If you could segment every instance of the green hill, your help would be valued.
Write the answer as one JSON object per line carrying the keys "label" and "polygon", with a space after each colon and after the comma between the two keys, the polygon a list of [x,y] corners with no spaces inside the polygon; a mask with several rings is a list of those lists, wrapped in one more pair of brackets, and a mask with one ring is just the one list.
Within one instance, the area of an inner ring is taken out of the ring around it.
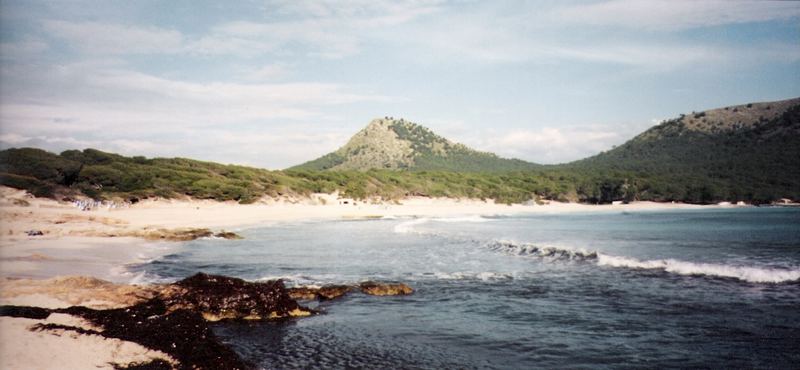
{"label": "green hill", "polygon": [[354,135],[343,147],[322,157],[291,168],[289,170],[349,170],[366,171],[372,169],[423,171],[490,172],[502,172],[526,170],[539,167],[535,164],[516,159],[505,159],[491,153],[473,150],[462,144],[452,142],[434,133],[423,126],[400,119],[385,118],[375,119],[366,127]]}
{"label": "green hill", "polygon": [[800,191],[800,98],[789,100],[741,105],[691,113],[666,121],[646,131],[620,146],[604,153],[562,166],[567,169],[601,172],[625,171],[635,173],[640,177],[661,178],[662,188],[652,190],[666,192],[668,186],[685,188],[698,194],[682,196],[702,201],[710,201],[721,198],[736,199],[774,199],[782,197],[796,197]]}

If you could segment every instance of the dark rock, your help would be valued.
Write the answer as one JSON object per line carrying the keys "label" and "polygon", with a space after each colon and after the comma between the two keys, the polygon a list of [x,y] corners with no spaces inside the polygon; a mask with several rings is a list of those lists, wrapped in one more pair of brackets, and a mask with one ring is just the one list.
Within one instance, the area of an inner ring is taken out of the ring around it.
{"label": "dark rock", "polygon": [[170,310],[186,309],[198,312],[208,321],[217,321],[225,319],[262,320],[269,319],[310,316],[314,311],[299,305],[291,296],[281,280],[261,282],[247,282],[241,279],[203,273],[199,273],[190,277],[172,284],[172,288],[165,289],[163,296],[165,302]]}
{"label": "dark rock", "polygon": [[[31,330],[67,330],[83,334],[114,338],[137,343],[145,347],[163,352],[177,360],[179,369],[246,369],[250,367],[234,351],[222,344],[209,327],[208,321],[228,320],[259,320],[306,316],[315,312],[296,303],[297,297],[311,297],[308,299],[337,299],[356,288],[352,286],[331,285],[318,288],[300,287],[287,290],[281,280],[253,283],[236,278],[198,273],[188,278],[165,286],[147,300],[125,308],[100,310],[77,306],[61,309],[52,309],[18,306],[0,306],[0,316],[22,317],[36,319],[44,319],[54,312],[67,314],[83,318],[103,330],[87,329],[51,323],[35,325]],[[358,286],[364,293],[374,295],[403,295],[412,293],[413,289],[406,284],[394,283],[364,282]],[[162,359],[149,362],[125,365],[113,364],[117,369],[167,369],[173,366]]]}
{"label": "dark rock", "polygon": [[344,285],[329,285],[319,288],[318,294],[321,299],[332,300],[343,296],[353,290],[353,287]]}
{"label": "dark rock", "polygon": [[223,230],[213,235],[218,238],[222,238],[232,240],[244,239],[241,236],[233,232],[228,232]]}
{"label": "dark rock", "polygon": [[302,286],[300,287],[296,287],[287,289],[289,295],[292,299],[299,300],[313,300],[318,298],[318,294],[319,288],[307,287]]}
{"label": "dark rock", "polygon": [[369,281],[360,284],[359,286],[362,292],[366,294],[379,296],[398,295],[407,295],[413,293],[413,289],[409,286],[403,283],[384,283]]}
{"label": "dark rock", "polygon": [[40,230],[29,230],[25,233],[29,236],[42,236],[45,234]]}
{"label": "dark rock", "polygon": [[339,298],[343,296],[354,289],[352,286],[344,285],[327,285],[319,288],[302,286],[288,289],[289,294],[291,298],[301,300],[311,300],[315,299],[326,300],[331,300]]}

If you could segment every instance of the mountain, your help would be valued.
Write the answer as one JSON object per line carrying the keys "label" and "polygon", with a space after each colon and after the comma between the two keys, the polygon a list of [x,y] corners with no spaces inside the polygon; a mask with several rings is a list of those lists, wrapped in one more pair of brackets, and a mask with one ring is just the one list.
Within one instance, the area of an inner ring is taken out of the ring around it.
{"label": "mountain", "polygon": [[733,198],[748,198],[773,199],[784,194],[796,194],[800,188],[800,98],[779,101],[746,104],[681,115],[649,129],[622,145],[609,151],[563,166],[567,168],[600,171],[632,171],[643,176],[668,178],[676,184],[685,183],[703,193],[700,197],[714,198],[714,192],[724,193]]}
{"label": "mountain", "polygon": [[[98,199],[121,198],[133,201],[151,197],[182,197],[253,202],[265,197],[289,199],[339,191],[343,196],[358,199],[398,200],[408,196],[421,196],[484,199],[515,203],[544,199],[591,203],[606,203],[622,200],[677,201],[708,204],[723,201],[742,201],[760,204],[787,198],[800,202],[800,103],[799,99],[749,104],[693,113],[669,120],[642,133],[619,147],[586,159],[562,165],[537,165],[523,161],[504,159],[453,143],[416,124],[387,118],[374,121],[336,152],[297,167],[298,171],[275,171],[179,158],[127,157],[92,149],[70,150],[57,154],[34,148],[0,149],[0,185],[26,189],[37,196],[69,198],[82,194]],[[315,169],[343,169],[352,171],[320,171]]]}
{"label": "mountain", "polygon": [[516,159],[505,159],[491,153],[476,151],[462,144],[452,142],[415,123],[386,117],[372,120],[366,127],[354,135],[344,146],[333,152],[316,159],[291,168],[289,170],[351,170],[364,171],[372,169],[380,169],[422,171],[495,172],[527,170],[541,166]]}

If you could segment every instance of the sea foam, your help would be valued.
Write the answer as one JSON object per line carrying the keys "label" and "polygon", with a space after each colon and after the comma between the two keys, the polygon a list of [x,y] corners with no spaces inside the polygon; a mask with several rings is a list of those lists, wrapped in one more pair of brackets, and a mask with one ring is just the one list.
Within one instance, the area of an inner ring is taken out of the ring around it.
{"label": "sea foam", "polygon": [[673,259],[639,260],[632,258],[598,254],[597,259],[597,265],[606,266],[639,269],[660,269],[670,273],[685,275],[703,275],[707,276],[732,278],[755,283],[780,283],[800,280],[800,269],[783,269],[764,267],[740,266],[723,264],[690,262]]}
{"label": "sea foam", "polygon": [[396,225],[393,230],[396,233],[412,233],[417,231],[413,227],[431,222],[452,223],[484,223],[493,221],[493,219],[480,216],[467,216],[461,217],[422,218],[418,218],[403,222]]}

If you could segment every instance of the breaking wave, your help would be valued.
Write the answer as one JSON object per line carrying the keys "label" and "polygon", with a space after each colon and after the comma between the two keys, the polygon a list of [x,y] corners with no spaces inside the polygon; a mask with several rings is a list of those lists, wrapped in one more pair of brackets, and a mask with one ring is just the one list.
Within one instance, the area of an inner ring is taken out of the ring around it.
{"label": "breaking wave", "polygon": [[590,251],[548,246],[538,246],[531,244],[521,244],[505,241],[494,241],[488,245],[489,249],[515,255],[562,260],[591,261],[599,266],[640,270],[661,270],[668,273],[691,276],[706,276],[720,278],[732,278],[753,283],[786,283],[800,280],[800,269],[729,265],[727,264],[691,262],[672,259],[641,260],[634,258],[609,255],[594,251]]}
{"label": "breaking wave", "polygon": [[722,264],[689,262],[672,259],[640,260],[632,258],[598,254],[597,265],[638,269],[659,269],[671,273],[683,275],[702,275],[716,277],[732,278],[755,283],[782,283],[800,280],[800,269],[783,269],[762,267],[740,266]]}

